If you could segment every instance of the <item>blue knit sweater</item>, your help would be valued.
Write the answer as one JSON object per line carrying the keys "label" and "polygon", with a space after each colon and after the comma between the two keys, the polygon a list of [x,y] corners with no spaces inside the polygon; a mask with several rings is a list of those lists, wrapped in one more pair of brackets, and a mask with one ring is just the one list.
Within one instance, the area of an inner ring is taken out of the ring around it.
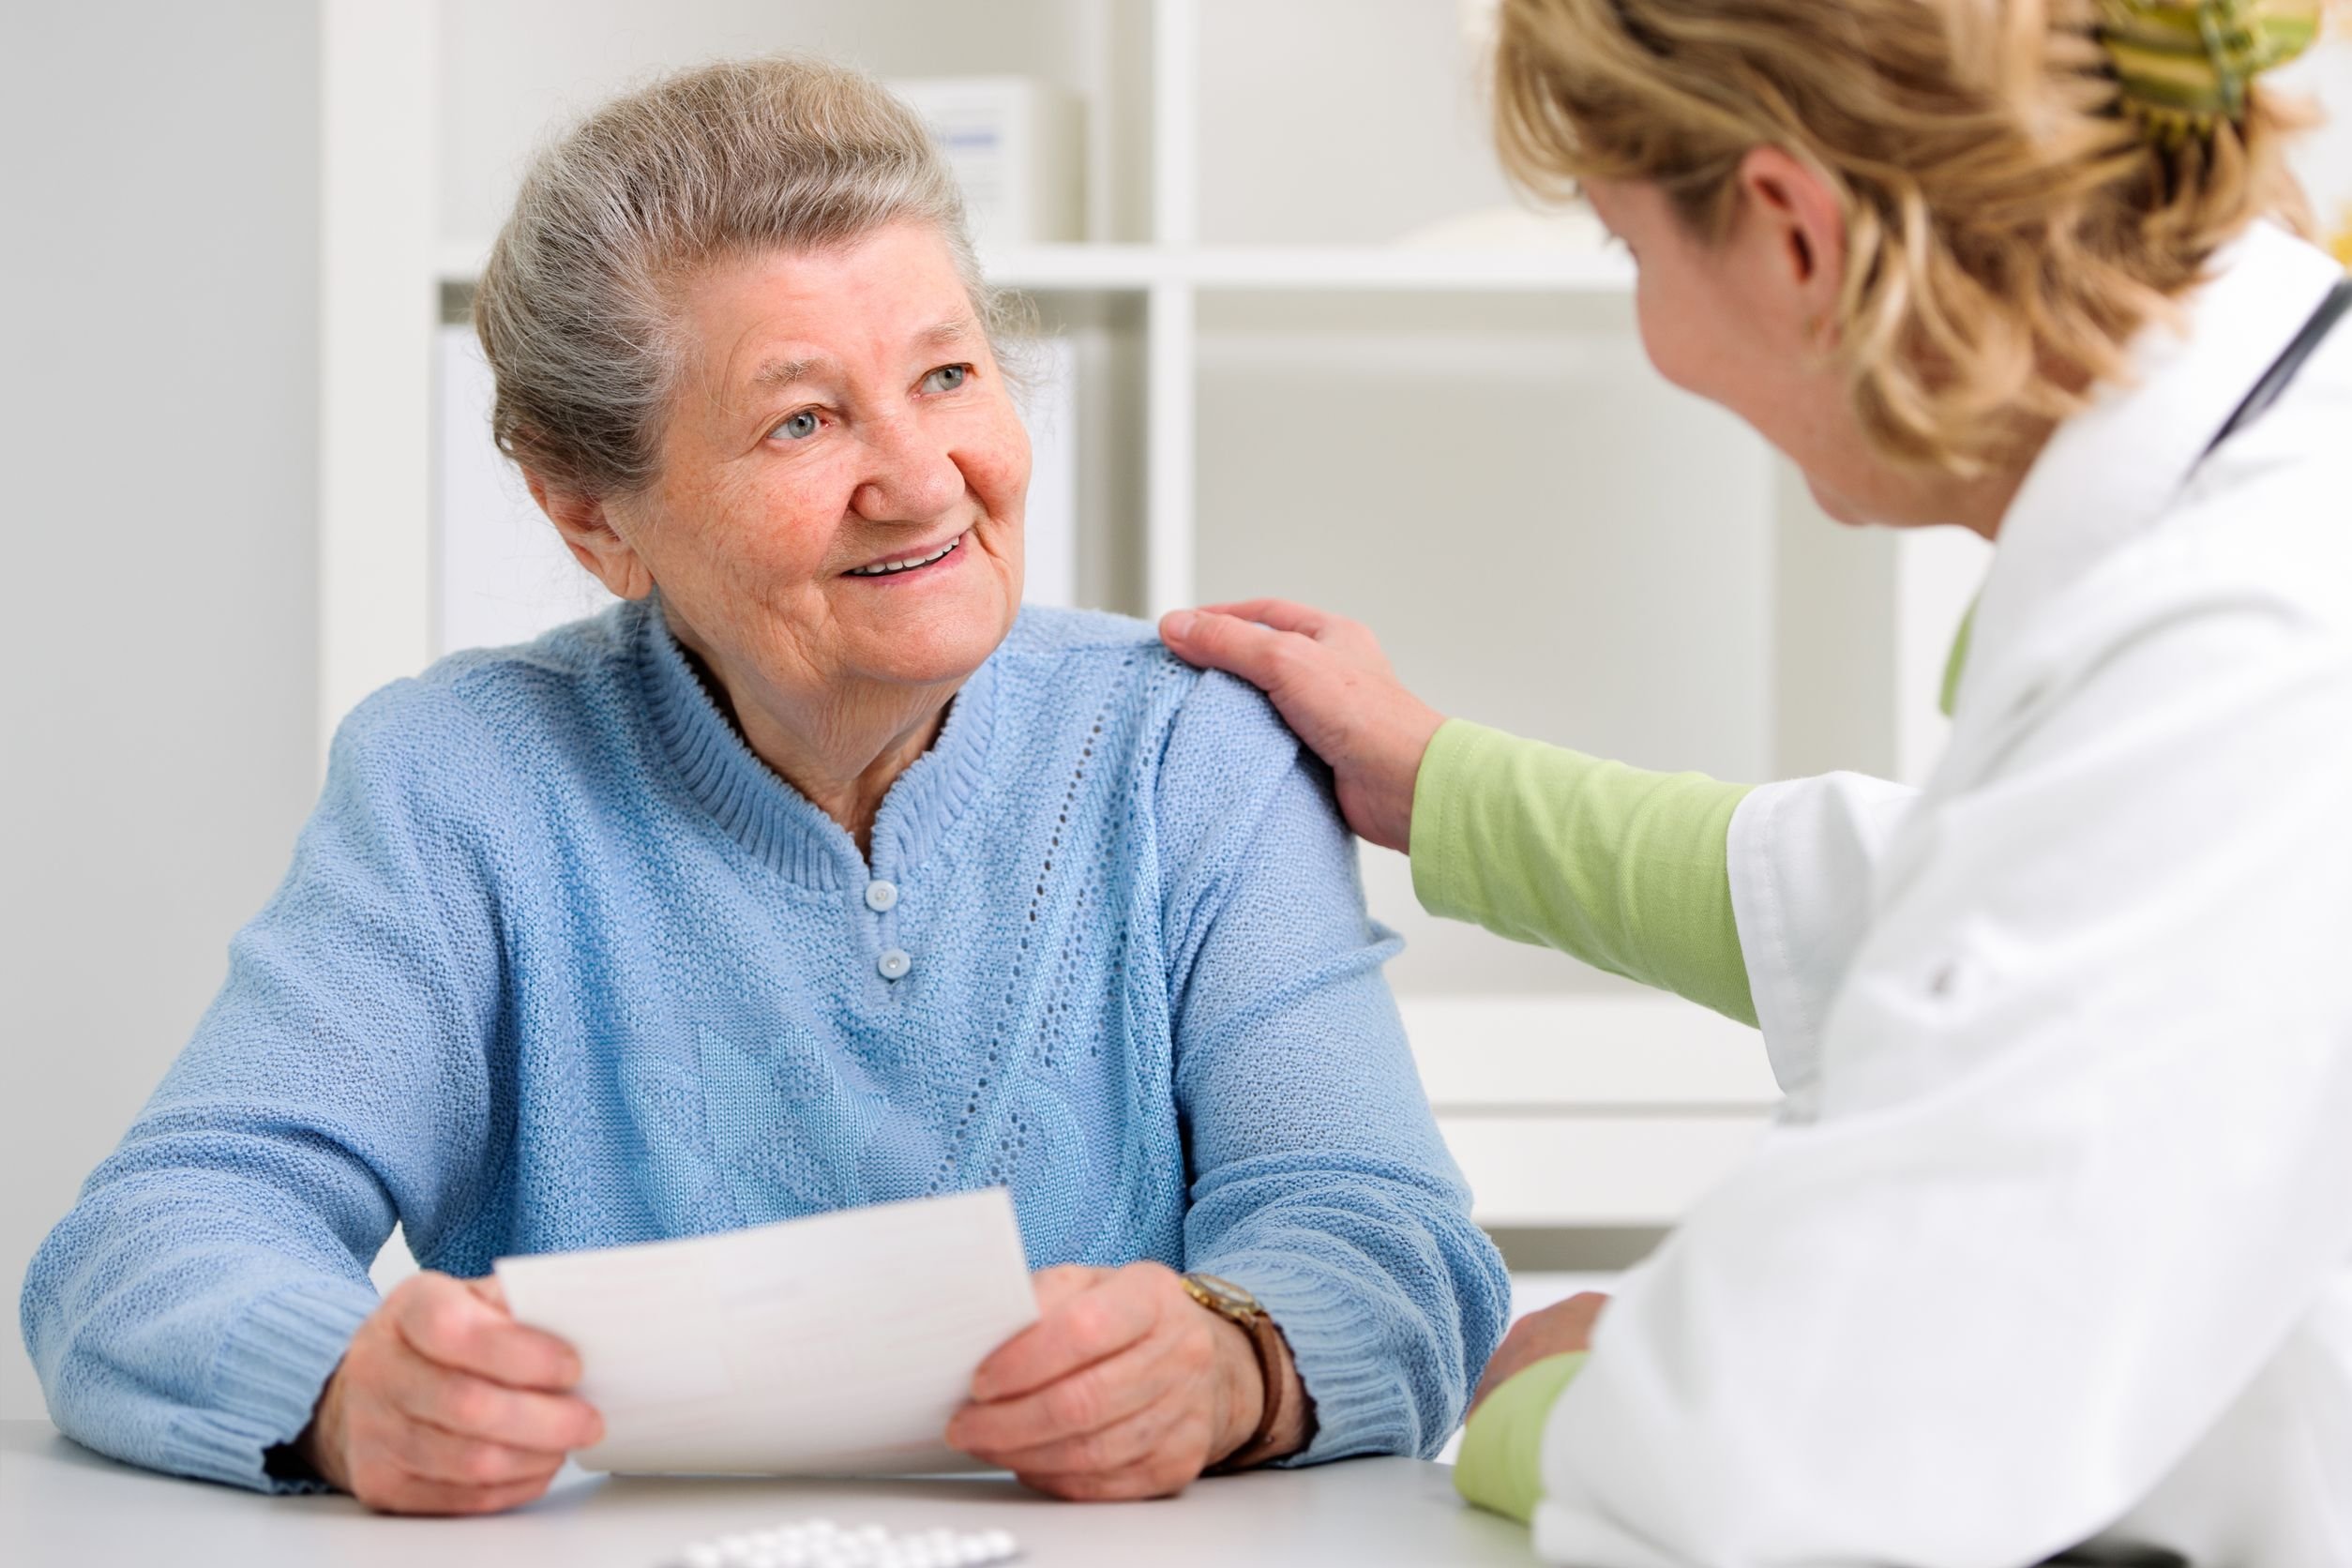
{"label": "blue knit sweater", "polygon": [[1396,943],[1366,920],[1351,846],[1321,779],[1255,692],[1178,664],[1135,622],[1033,610],[958,694],[936,745],[894,784],[874,824],[870,868],[848,835],[761,764],[705,693],[656,610],[639,603],[514,649],[458,656],[371,697],[340,728],[323,795],[279,893],[233,944],[228,982],[149,1104],[37,1256],[23,1288],[23,1326],[57,1425],[89,1446],[149,1467],[265,1487],[264,1450],[297,1434],[354,1329],[377,1303],[366,1269],[398,1220],[425,1267],[478,1275],[499,1256],[689,1235],[939,1191],[1009,1185],[1033,1266],[1153,1259],[1231,1277],[1256,1293],[1283,1326],[1319,1417],[1310,1460],[1366,1452],[1430,1453],[1446,1439],[1506,1319],[1507,1282],[1427,1110],[1380,967]]}

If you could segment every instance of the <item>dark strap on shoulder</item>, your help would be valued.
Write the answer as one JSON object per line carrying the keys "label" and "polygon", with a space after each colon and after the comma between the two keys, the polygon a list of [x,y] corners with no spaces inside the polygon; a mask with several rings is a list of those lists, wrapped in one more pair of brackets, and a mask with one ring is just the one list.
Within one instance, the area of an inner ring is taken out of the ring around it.
{"label": "dark strap on shoulder", "polygon": [[2276,401],[2329,333],[2352,308],[2352,278],[2339,283],[2273,364],[2266,370],[2206,449],[2206,455],[2260,417]]}

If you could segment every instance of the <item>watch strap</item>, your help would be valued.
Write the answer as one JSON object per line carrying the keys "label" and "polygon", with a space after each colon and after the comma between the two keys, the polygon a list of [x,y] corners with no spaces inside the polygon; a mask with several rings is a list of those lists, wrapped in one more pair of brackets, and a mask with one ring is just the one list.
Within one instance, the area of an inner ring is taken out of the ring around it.
{"label": "watch strap", "polygon": [[1259,1369],[1262,1395],[1260,1417],[1254,1431],[1236,1450],[1208,1468],[1204,1474],[1223,1474],[1248,1469],[1278,1456],[1275,1436],[1289,1413],[1289,1380],[1281,1376],[1284,1346],[1278,1326],[1253,1296],[1229,1282],[1206,1275],[1186,1274],[1182,1277],[1188,1293],[1199,1305],[1241,1328],[1248,1337]]}

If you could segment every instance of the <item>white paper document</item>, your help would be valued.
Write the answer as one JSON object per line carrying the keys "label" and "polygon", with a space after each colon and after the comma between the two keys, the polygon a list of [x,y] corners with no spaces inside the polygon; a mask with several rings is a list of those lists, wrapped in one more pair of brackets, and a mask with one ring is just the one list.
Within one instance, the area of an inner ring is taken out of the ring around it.
{"label": "white paper document", "polygon": [[580,1252],[498,1259],[494,1269],[516,1319],[566,1339],[583,1359],[579,1393],[603,1413],[606,1440],[575,1456],[587,1469],[637,1472],[820,1474],[923,1473],[975,1468],[972,1460],[944,1446],[942,1434],[980,1361],[1038,1316],[1013,1207],[1003,1188],[832,1213],[725,1234]]}

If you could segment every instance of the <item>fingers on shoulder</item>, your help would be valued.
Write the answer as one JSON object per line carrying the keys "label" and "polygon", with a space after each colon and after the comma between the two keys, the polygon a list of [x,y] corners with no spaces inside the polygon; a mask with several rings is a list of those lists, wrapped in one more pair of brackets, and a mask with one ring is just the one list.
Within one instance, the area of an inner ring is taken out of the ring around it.
{"label": "fingers on shoulder", "polygon": [[1334,652],[1368,636],[1353,624],[1318,615],[1310,631],[1304,625],[1285,625],[1219,609],[1206,609],[1189,615],[1180,635],[1175,633],[1177,616],[1164,622],[1171,647],[1191,662],[1224,671],[1278,697],[1335,668],[1339,656]]}
{"label": "fingers on shoulder", "polygon": [[[1204,610],[1188,617],[1175,644],[1197,662],[1203,662],[1257,682],[1285,642],[1305,641],[1287,631],[1259,624],[1254,619],[1229,614],[1219,611]],[[1166,624],[1171,630],[1179,624],[1172,616]]]}
{"label": "fingers on shoulder", "polygon": [[1295,601],[1275,597],[1263,597],[1202,606],[1203,612],[1260,624],[1277,631],[1290,632],[1312,638],[1335,628],[1352,625],[1343,617]]}

